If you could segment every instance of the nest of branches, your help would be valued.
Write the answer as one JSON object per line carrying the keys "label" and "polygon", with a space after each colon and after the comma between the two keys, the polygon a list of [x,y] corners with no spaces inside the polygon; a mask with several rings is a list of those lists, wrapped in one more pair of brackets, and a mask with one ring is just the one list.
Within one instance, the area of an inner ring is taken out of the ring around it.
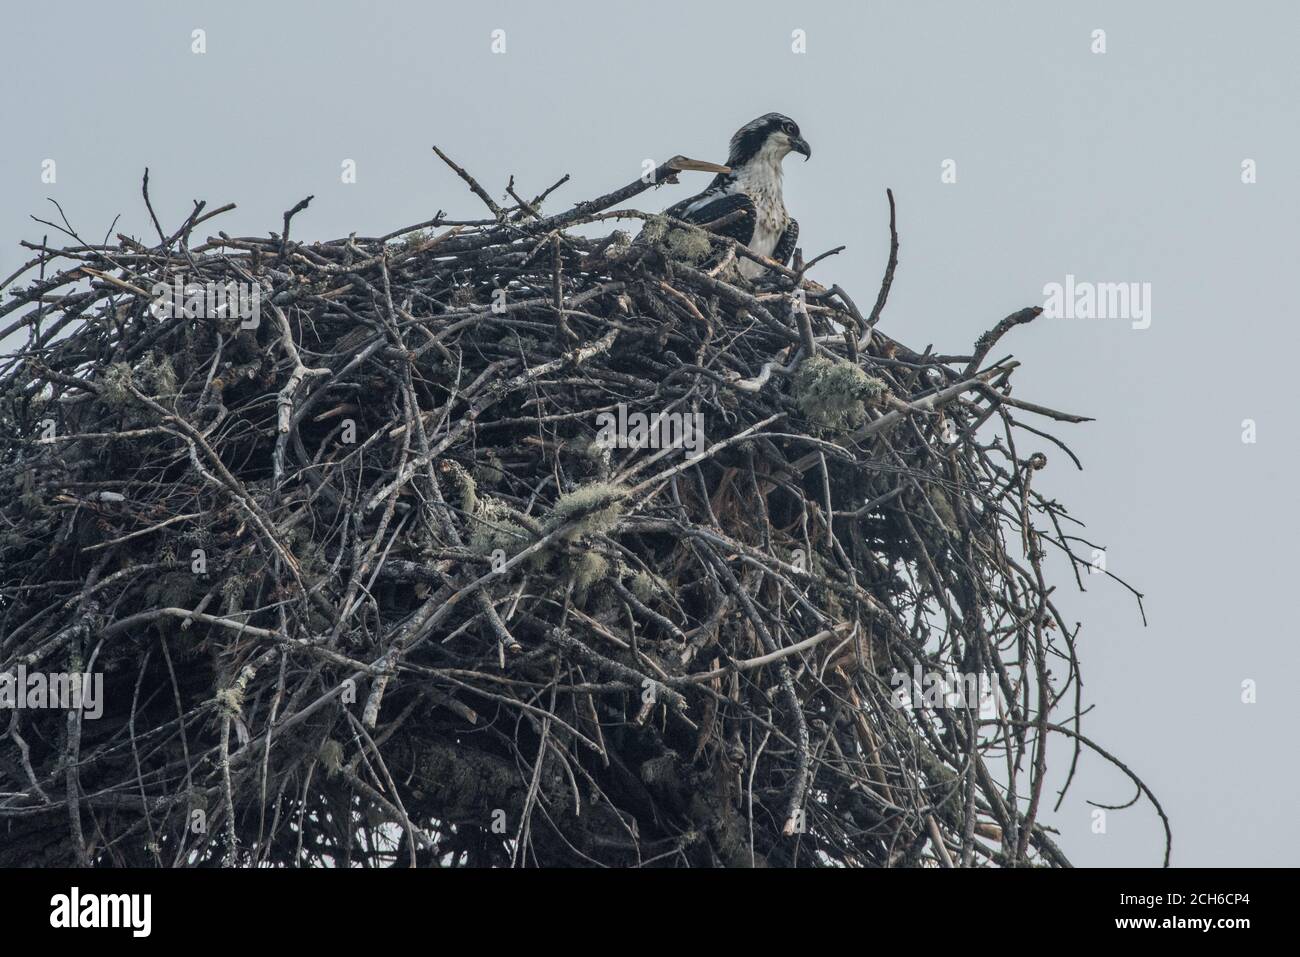
{"label": "nest of branches", "polygon": [[[197,206],[177,231],[146,241],[87,244],[64,219],[65,247],[31,243],[34,258],[6,282],[0,380],[0,673],[8,676],[12,713],[0,712],[0,865],[859,866],[1067,865],[1041,823],[1049,736],[1079,751],[1076,638],[1053,604],[1043,561],[1053,545],[1079,575],[1063,508],[1039,491],[1047,435],[1020,419],[1082,420],[1010,397],[1014,361],[988,358],[1000,336],[1040,312],[1030,307],[1001,321],[961,356],[913,352],[877,328],[895,270],[897,243],[890,195],[891,256],[874,308],[864,315],[845,291],[808,280],[803,259],[748,282],[735,267],[750,252],[702,228],[626,208],[626,200],[697,165],[679,157],[625,188],[551,216],[509,187],[505,206],[451,163],[489,210],[484,220],[435,219],[385,236],[302,243],[288,236],[300,202],[268,238],[195,235],[218,211]],[[82,704],[32,700],[33,676],[85,676]],[[615,218],[633,228],[589,239],[571,229]]]}

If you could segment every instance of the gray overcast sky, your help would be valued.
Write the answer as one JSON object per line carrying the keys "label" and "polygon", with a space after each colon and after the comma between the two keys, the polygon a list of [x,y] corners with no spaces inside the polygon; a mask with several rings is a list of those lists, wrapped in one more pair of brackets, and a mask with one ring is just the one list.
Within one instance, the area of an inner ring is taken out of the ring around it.
{"label": "gray overcast sky", "polygon": [[[87,237],[102,237],[117,213],[121,232],[151,235],[138,187],[145,166],[163,226],[180,224],[193,197],[240,207],[210,225],[237,235],[278,230],[282,212],[309,192],[317,198],[293,223],[302,238],[383,233],[445,211],[477,217],[482,207],[429,151],[436,142],[498,194],[511,173],[529,194],[571,173],[553,208],[618,187],[675,152],[722,162],[731,131],[771,109],[793,115],[815,150],[811,163],[788,162],[785,191],[807,256],[848,244],[812,274],[872,302],[887,253],[886,185],[898,198],[902,258],[882,328],[912,346],[959,353],[1004,314],[1042,301],[1046,282],[1150,282],[1151,328],[1134,330],[1127,320],[1040,319],[1002,341],[1021,361],[1016,396],[1096,417],[1097,422],[1055,429],[1084,460],[1083,473],[1046,442],[1049,467],[1036,482],[1065,502],[1107,553],[1107,566],[1147,595],[1148,628],[1124,588],[1098,575],[1078,595],[1064,561],[1049,564],[1067,620],[1080,620],[1087,735],[1113,751],[1150,784],[1173,820],[1175,865],[1293,865],[1300,840],[1295,737],[1300,640],[1289,601],[1297,569],[1296,293],[1300,5],[1288,2],[1043,4],[946,2],[538,3],[335,2],[44,4],[11,11],[0,39],[0,276],[28,257],[18,239],[40,240],[53,196]],[[1133,788],[1102,760],[1086,755],[1066,802],[1046,818],[1077,865],[1158,865],[1163,831],[1148,805],[1108,814],[1106,834],[1093,834],[1088,803],[1125,804]],[[639,199],[642,208],[660,208],[705,184],[705,174],[685,174],[683,183]],[[1063,774],[1071,747],[1056,737],[1048,760]],[[42,160],[57,161],[57,183],[41,183]],[[1241,703],[1241,683],[1258,682],[1258,703]],[[191,53],[192,30],[206,30],[207,53]],[[356,160],[357,183],[340,183],[343,160]],[[1258,182],[1242,184],[1242,160],[1256,161]],[[492,30],[505,30],[506,54],[490,52]],[[1257,422],[1258,442],[1242,443],[1242,420]],[[1093,30],[1106,30],[1106,53],[1091,53]],[[806,31],[806,54],[791,52],[794,29]],[[956,161],[957,182],[940,182],[944,160]]]}

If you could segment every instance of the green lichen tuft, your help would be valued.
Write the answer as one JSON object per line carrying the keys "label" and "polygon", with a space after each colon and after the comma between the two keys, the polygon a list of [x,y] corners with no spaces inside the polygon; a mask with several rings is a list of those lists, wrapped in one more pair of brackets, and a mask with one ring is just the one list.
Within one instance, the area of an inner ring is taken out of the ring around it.
{"label": "green lichen tuft", "polygon": [[926,490],[930,504],[939,518],[948,529],[956,530],[959,526],[958,519],[947,494],[942,487],[931,482]]}
{"label": "green lichen tuft", "polygon": [[452,460],[443,460],[440,464],[440,470],[449,475],[458,497],[460,506],[466,514],[472,515],[477,511],[478,503],[477,485],[474,478],[458,463]]}
{"label": "green lichen tuft", "polygon": [[663,239],[668,230],[668,222],[665,216],[652,216],[647,219],[640,235],[643,240],[650,243],[658,243]]}
{"label": "green lichen tuft", "polygon": [[581,604],[585,604],[587,596],[591,589],[609,576],[612,565],[603,555],[593,551],[586,551],[573,564],[573,575],[577,601]]}
{"label": "green lichen tuft", "polygon": [[103,401],[112,408],[120,410],[128,406],[131,401],[132,397],[128,386],[132,384],[132,372],[130,366],[124,362],[118,362],[110,365],[104,375],[100,394]]}
{"label": "green lichen tuft", "polygon": [[508,557],[516,554],[532,542],[533,538],[523,526],[511,520],[499,517],[493,519],[477,516],[468,543],[470,550],[479,555],[488,556],[500,548]]}
{"label": "green lichen tuft", "polygon": [[695,229],[674,229],[668,233],[666,243],[669,255],[673,258],[694,264],[707,257],[711,251],[711,244],[707,235],[703,230]]}
{"label": "green lichen tuft", "polygon": [[178,387],[178,380],[170,358],[148,353],[133,368],[125,362],[112,363],[107,369],[101,382],[100,398],[111,408],[122,411],[132,404],[131,386],[151,397],[174,395]]}
{"label": "green lichen tuft", "polygon": [[216,692],[215,699],[223,715],[231,717],[241,717],[244,703],[244,693],[237,685],[220,689]]}
{"label": "green lichen tuft", "polygon": [[433,238],[434,234],[433,229],[425,229],[423,230],[416,230],[406,234],[401,237],[395,242],[395,246],[402,252],[408,251]]}
{"label": "green lichen tuft", "polygon": [[498,486],[504,481],[506,477],[502,461],[493,453],[487,457],[484,461],[477,463],[471,473],[473,480],[480,485],[493,487]]}
{"label": "green lichen tuft", "polygon": [[816,356],[804,360],[794,377],[793,392],[796,404],[812,425],[827,432],[851,431],[864,423],[867,417],[866,404],[876,402],[886,392],[883,381],[870,376],[855,364],[842,360]]}
{"label": "green lichen tuft", "polygon": [[145,355],[136,367],[135,376],[144,388],[141,390],[154,397],[175,394],[177,387],[177,377],[170,358],[165,355],[157,355],[150,353]]}
{"label": "green lichen tuft", "polygon": [[638,570],[632,578],[631,583],[631,590],[635,597],[644,604],[649,604],[661,592],[667,589],[666,584],[656,576],[644,570]]}
{"label": "green lichen tuft", "polygon": [[327,776],[332,777],[338,773],[342,767],[344,753],[342,745],[337,741],[328,737],[320,746],[318,756],[321,764],[327,772]]}
{"label": "green lichen tuft", "polygon": [[548,531],[571,525],[561,537],[571,541],[583,535],[601,534],[614,528],[622,518],[622,503],[627,491],[617,484],[605,482],[595,482],[576,489],[560,497],[553,508],[547,525]]}
{"label": "green lichen tuft", "polygon": [[229,602],[241,599],[249,585],[249,579],[239,574],[230,574],[222,580],[220,588],[224,599]]}

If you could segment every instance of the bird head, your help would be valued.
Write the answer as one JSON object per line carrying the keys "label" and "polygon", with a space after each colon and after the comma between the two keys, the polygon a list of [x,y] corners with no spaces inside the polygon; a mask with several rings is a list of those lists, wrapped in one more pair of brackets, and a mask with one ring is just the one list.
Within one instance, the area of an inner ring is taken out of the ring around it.
{"label": "bird head", "polygon": [[811,157],[811,146],[801,137],[798,125],[791,118],[779,113],[768,113],[748,123],[734,134],[730,143],[728,165],[734,168],[755,161],[767,161],[777,166],[790,151],[799,153],[807,159]]}

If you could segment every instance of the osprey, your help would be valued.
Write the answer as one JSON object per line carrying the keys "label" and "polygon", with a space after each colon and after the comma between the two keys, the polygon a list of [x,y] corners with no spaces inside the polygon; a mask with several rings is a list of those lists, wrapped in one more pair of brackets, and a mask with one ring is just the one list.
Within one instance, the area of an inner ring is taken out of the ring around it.
{"label": "osprey", "polygon": [[[733,238],[755,253],[786,264],[792,256],[798,236],[798,223],[787,213],[782,196],[782,160],[792,150],[810,158],[812,149],[801,136],[796,122],[779,113],[768,113],[743,126],[731,138],[727,164],[731,169],[729,173],[720,173],[703,192],[666,209],[669,215],[697,224],[706,224],[742,210],[744,215],[718,229],[717,233]],[[739,265],[740,275],[753,279],[763,273],[765,267],[745,258]]]}

